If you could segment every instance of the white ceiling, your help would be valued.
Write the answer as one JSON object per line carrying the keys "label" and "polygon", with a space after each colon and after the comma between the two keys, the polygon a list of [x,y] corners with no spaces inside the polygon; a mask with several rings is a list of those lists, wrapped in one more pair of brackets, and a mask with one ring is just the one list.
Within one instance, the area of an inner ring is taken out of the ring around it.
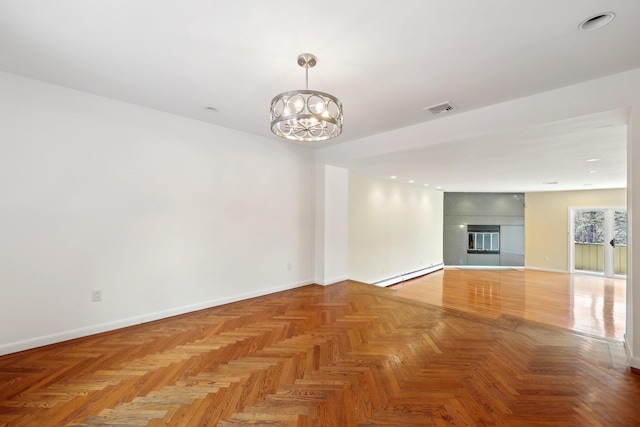
{"label": "white ceiling", "polygon": [[355,173],[450,192],[527,192],[622,188],[626,187],[626,147],[627,141],[626,110],[616,110],[512,131],[430,145],[422,148],[365,157],[354,157],[338,162]]}
{"label": "white ceiling", "polygon": [[[335,94],[344,104],[345,118],[344,133],[329,144],[347,144],[361,138],[431,120],[441,120],[422,108],[450,100],[457,108],[456,114],[640,67],[640,2],[629,0],[493,0],[489,1],[377,0],[276,1],[166,0],[0,0],[0,70],[260,135],[276,140],[269,130],[268,111],[271,98],[278,93],[304,87],[304,71],[295,64],[298,53],[309,52],[318,56],[318,65],[310,71],[309,88]],[[418,151],[353,162],[348,166],[356,173],[377,176],[393,174],[451,191],[540,191],[558,189],[541,181],[560,181],[565,189],[610,188],[626,186],[626,120],[624,112],[618,111],[512,133],[430,146]],[[592,32],[577,31],[579,22],[595,14],[610,11],[616,14],[613,23]],[[590,158],[600,158],[599,162],[584,162]]]}

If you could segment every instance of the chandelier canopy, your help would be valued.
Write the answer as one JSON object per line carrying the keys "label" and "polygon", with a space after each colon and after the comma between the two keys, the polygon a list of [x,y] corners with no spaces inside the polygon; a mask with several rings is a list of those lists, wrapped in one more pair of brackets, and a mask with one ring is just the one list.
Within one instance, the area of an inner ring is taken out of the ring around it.
{"label": "chandelier canopy", "polygon": [[299,55],[297,61],[299,66],[305,68],[306,78],[306,89],[283,92],[274,97],[271,103],[270,113],[271,129],[275,135],[291,140],[308,142],[328,140],[341,134],[343,123],[343,113],[342,104],[336,97],[323,92],[308,90],[308,70],[316,65],[318,59],[312,54],[305,53]]}

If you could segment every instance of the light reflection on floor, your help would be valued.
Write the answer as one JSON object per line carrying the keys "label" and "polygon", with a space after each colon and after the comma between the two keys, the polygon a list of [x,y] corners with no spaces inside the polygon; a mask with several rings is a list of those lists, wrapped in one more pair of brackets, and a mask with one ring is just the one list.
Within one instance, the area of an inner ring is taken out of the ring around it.
{"label": "light reflection on floor", "polygon": [[625,328],[626,296],[626,280],[604,278],[595,276],[545,272],[530,270],[462,270],[455,268],[447,268],[428,275],[398,284],[390,287],[397,290],[395,295],[491,318],[497,318],[501,315],[510,315],[597,336],[623,340]]}

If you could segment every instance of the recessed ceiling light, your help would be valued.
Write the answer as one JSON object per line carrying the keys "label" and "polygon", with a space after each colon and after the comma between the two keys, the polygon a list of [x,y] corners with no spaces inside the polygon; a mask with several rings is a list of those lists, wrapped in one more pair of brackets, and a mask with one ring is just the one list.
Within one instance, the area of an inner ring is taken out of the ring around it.
{"label": "recessed ceiling light", "polygon": [[429,187],[429,184],[424,184],[425,187]]}
{"label": "recessed ceiling light", "polygon": [[413,183],[416,181],[412,180],[409,180],[408,183]]}
{"label": "recessed ceiling light", "polygon": [[599,172],[596,170],[590,170],[589,173],[592,174]]}
{"label": "recessed ceiling light", "polygon": [[206,109],[204,110],[211,112],[218,112],[218,109],[214,107],[208,106],[204,108]]}
{"label": "recessed ceiling light", "polygon": [[588,31],[597,29],[602,27],[606,25],[612,21],[615,15],[611,12],[607,12],[598,14],[586,19],[579,24],[579,29],[583,31]]}
{"label": "recessed ceiling light", "polygon": [[550,185],[554,185],[559,183],[556,181],[545,181],[547,182],[543,182],[543,184]]}
{"label": "recessed ceiling light", "polygon": [[389,179],[395,179],[398,177],[394,175],[393,175],[389,177],[391,178]]}
{"label": "recessed ceiling light", "polygon": [[586,162],[593,162],[600,161],[600,159],[598,158],[590,158],[592,159],[587,159]]}

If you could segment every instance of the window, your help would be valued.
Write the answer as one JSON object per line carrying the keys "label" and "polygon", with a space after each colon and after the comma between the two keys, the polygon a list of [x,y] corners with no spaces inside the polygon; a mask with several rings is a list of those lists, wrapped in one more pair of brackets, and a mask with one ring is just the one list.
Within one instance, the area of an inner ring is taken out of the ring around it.
{"label": "window", "polygon": [[500,225],[467,225],[468,233],[468,246],[467,253],[490,254],[500,254]]}

